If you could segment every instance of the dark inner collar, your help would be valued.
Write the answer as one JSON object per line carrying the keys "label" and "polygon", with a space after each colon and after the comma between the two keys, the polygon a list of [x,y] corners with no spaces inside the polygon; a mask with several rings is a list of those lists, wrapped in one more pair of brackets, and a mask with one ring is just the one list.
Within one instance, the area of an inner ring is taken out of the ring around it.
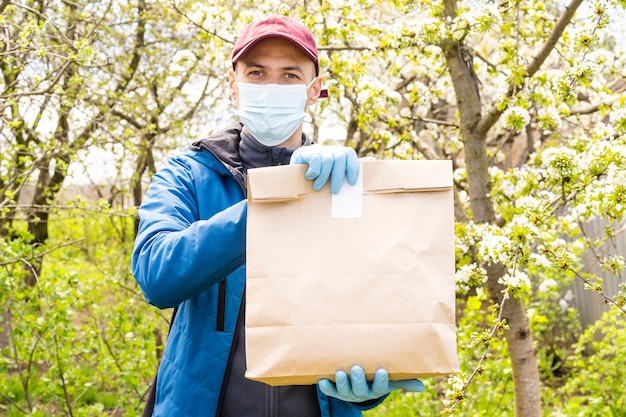
{"label": "dark inner collar", "polygon": [[[286,148],[266,146],[260,143],[244,129],[241,130],[241,140],[239,148],[239,152],[243,165],[247,169],[269,166],[288,165],[294,150]],[[305,146],[313,144],[303,132],[302,139],[302,145]]]}

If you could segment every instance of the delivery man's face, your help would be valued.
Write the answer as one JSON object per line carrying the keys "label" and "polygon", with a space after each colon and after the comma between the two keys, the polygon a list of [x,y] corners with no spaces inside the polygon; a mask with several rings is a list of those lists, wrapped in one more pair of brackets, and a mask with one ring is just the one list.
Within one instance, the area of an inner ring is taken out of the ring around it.
{"label": "delivery man's face", "polygon": [[[238,94],[235,81],[259,84],[309,84],[315,77],[315,63],[297,47],[289,41],[279,38],[269,38],[258,42],[237,62],[235,71],[230,70],[229,79],[229,85],[234,97],[238,100]],[[316,78],[310,88],[308,105],[313,104],[320,93],[322,84],[321,78]]]}
{"label": "delivery man's face", "polygon": [[[314,62],[294,44],[281,38],[267,38],[252,46],[250,50],[243,55],[236,64],[235,70],[229,71],[229,85],[231,92],[237,103],[239,109],[240,101],[239,84],[286,85],[293,85],[298,84],[307,86],[303,102],[296,97],[298,105],[304,103],[302,110],[306,110],[309,105],[313,104],[320,95],[322,83],[321,77],[316,77]],[[243,124],[252,123],[247,129],[260,141],[262,133],[266,135],[267,146],[278,146],[295,149],[302,145],[302,126],[301,121],[296,121],[299,125],[288,138],[279,138],[280,143],[272,144],[272,132],[253,131],[253,121],[249,120]],[[284,88],[270,86],[269,88],[276,90],[276,95],[285,93]],[[287,114],[283,110],[281,114]],[[287,92],[294,90],[290,88]]]}

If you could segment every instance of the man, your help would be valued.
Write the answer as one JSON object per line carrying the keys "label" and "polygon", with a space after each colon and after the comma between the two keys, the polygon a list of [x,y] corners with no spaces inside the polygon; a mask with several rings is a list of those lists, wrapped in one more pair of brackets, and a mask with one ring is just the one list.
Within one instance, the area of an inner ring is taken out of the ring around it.
{"label": "man", "polygon": [[210,416],[223,417],[352,417],[380,403],[391,390],[398,388],[420,391],[424,387],[419,380],[388,382],[386,370],[378,370],[373,382],[367,382],[360,366],[352,367],[349,375],[342,371],[336,373],[336,384],[324,378],[315,386],[272,387],[244,378],[245,364],[244,299],[246,244],[246,173],[248,168],[294,163],[308,164],[306,175],[317,191],[329,180],[332,193],[337,193],[346,178],[353,185],[358,177],[359,161],[351,148],[315,145],[301,132],[306,108],[324,94],[315,41],[308,29],[286,17],[271,17],[251,23],[242,33],[233,50],[229,84],[242,122],[208,138],[196,142],[182,154],[173,158],[156,174],[139,210],[140,224],[133,257],[133,272],[148,302],[160,308],[177,308],[158,374],[155,406],[146,413],[156,417]]}

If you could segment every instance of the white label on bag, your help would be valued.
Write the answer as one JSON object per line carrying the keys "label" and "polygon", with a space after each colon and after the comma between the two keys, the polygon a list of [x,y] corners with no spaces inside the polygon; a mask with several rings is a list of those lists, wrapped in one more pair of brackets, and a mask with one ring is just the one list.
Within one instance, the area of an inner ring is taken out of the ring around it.
{"label": "white label on bag", "polygon": [[361,164],[358,177],[355,185],[350,185],[345,179],[339,194],[332,194],[331,209],[331,218],[362,218],[363,186],[363,164]]}

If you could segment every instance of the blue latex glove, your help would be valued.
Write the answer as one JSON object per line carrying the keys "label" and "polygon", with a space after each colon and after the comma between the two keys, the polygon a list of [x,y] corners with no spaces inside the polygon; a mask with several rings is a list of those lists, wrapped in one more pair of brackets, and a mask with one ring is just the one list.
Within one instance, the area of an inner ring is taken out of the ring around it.
{"label": "blue latex glove", "polygon": [[340,190],[346,177],[349,184],[354,185],[357,181],[360,165],[356,153],[352,148],[339,146],[324,146],[315,144],[310,146],[302,146],[294,151],[290,160],[290,164],[308,164],[308,168],[304,175],[307,180],[314,180],[313,187],[315,191],[319,191],[330,178],[330,189],[333,194],[337,194]]}
{"label": "blue latex glove", "polygon": [[393,381],[389,381],[388,376],[388,372],[384,369],[380,369],[376,371],[373,382],[368,383],[365,378],[365,374],[363,370],[360,366],[353,366],[349,376],[343,371],[337,371],[335,375],[336,384],[334,384],[328,379],[320,379],[318,382],[319,389],[325,394],[347,402],[362,402],[377,399],[386,395],[392,391],[398,389],[414,392],[420,392],[424,390],[424,385],[420,380],[416,379]]}

